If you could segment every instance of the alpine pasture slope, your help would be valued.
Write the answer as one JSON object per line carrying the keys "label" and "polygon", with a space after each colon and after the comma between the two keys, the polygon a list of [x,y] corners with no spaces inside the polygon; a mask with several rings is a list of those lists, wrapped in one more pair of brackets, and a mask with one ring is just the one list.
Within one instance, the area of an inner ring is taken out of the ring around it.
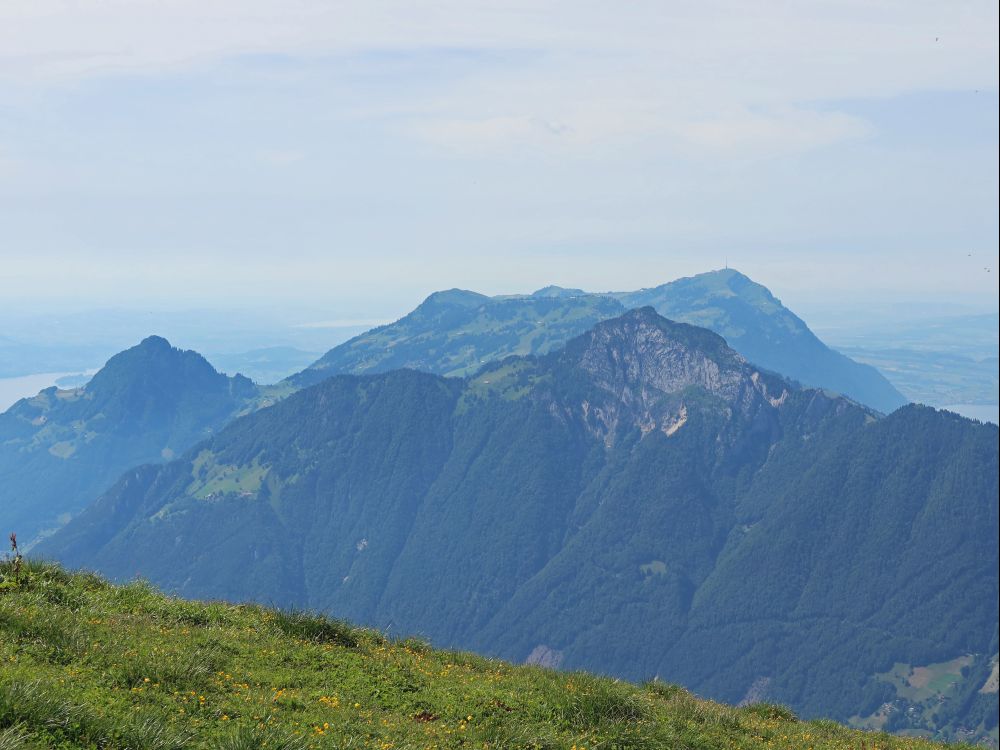
{"label": "alpine pasture slope", "polygon": [[908,402],[874,367],[858,363],[824,345],[798,316],[791,312],[766,288],[733,269],[726,269],[681,279],[639,291],[595,294],[549,286],[528,296],[513,295],[493,297],[458,289],[436,292],[411,313],[394,323],[376,328],[338,346],[288,381],[301,388],[334,374],[368,374],[406,367],[448,376],[472,376],[483,364],[511,355],[546,354],[603,320],[618,316],[628,309],[650,306],[666,318],[707,328],[723,336],[728,344],[754,364],[810,386],[833,390],[887,414]]}
{"label": "alpine pasture slope", "polygon": [[69,750],[79,748],[174,750],[287,750],[365,748],[408,750],[476,748],[482,750],[569,750],[689,748],[693,750],[860,750],[934,750],[936,743],[849,730],[828,720],[800,721],[784,707],[764,704],[735,708],[703,700],[676,686],[654,681],[640,686],[585,674],[519,666],[466,653],[434,650],[418,639],[390,640],[378,631],[356,628],[331,619],[247,605],[203,603],[165,597],[141,581],[116,587],[93,575],[71,574],[51,564],[28,563],[15,577],[11,560],[0,564],[0,746],[4,750]]}

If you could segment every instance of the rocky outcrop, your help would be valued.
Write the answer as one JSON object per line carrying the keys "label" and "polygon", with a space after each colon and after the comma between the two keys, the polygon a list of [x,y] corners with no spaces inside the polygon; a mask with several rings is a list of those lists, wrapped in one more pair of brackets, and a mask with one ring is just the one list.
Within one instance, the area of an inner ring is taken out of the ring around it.
{"label": "rocky outcrop", "polygon": [[564,356],[570,364],[589,374],[592,380],[607,396],[599,401],[585,400],[579,404],[579,413],[593,433],[601,435],[609,446],[623,426],[637,427],[645,434],[658,429],[670,437],[683,427],[688,417],[688,399],[709,397],[730,416],[753,418],[780,408],[787,398],[791,386],[778,376],[761,372],[728,346],[723,338],[707,330],[661,318],[651,307],[644,307],[600,324],[568,345]]}

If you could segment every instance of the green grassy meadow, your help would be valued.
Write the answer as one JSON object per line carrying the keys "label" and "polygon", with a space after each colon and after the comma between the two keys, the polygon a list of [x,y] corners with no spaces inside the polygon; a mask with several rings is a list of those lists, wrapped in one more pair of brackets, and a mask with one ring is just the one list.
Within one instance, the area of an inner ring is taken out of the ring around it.
{"label": "green grassy meadow", "polygon": [[433,649],[417,639],[392,641],[379,632],[308,614],[283,612],[258,606],[195,602],[166,597],[142,581],[118,587],[90,574],[71,574],[53,565],[29,561],[16,578],[10,561],[0,564],[0,750],[102,748],[167,750],[174,748],[283,748],[480,749],[642,750],[648,748],[874,750],[942,747],[928,741],[850,730],[829,721],[800,721],[785,708],[762,704],[737,709],[700,699],[678,687],[658,682],[640,686],[585,674],[514,665],[465,653]]}

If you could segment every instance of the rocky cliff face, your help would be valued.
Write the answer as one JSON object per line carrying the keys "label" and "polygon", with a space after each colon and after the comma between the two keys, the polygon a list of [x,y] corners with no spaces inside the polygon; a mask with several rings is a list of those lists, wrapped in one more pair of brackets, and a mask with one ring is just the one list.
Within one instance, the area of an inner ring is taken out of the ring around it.
{"label": "rocky cliff face", "polygon": [[612,295],[627,307],[651,306],[661,315],[670,319],[708,328],[724,337],[728,344],[756,365],[781,374],[808,386],[831,389],[887,414],[906,403],[906,399],[874,368],[853,361],[822,343],[800,318],[789,310],[766,288],[733,269],[725,269],[681,279],[653,288]]}
{"label": "rocky cliff face", "polygon": [[671,437],[687,423],[690,408],[697,402],[698,408],[721,411],[727,419],[756,419],[777,424],[776,410],[787,400],[791,386],[778,376],[761,372],[728,346],[720,336],[704,329],[663,319],[650,307],[644,307],[600,324],[568,345],[559,356],[560,366],[574,368],[588,375],[592,383],[604,393],[602,398],[581,400],[579,413],[593,434],[599,434],[609,446],[623,426],[639,428],[644,435],[657,429]]}

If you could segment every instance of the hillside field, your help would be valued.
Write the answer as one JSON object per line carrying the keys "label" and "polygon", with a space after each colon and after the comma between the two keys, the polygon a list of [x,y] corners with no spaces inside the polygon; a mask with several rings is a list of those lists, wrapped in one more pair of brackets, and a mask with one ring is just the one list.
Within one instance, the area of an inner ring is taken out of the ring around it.
{"label": "hillside field", "polygon": [[459,652],[436,650],[418,640],[393,640],[389,635],[309,614],[280,611],[259,606],[196,602],[166,597],[141,580],[119,587],[91,574],[71,573],[48,563],[28,562],[17,577],[11,561],[0,563],[0,750],[40,750],[44,748],[213,748],[233,750],[245,748],[376,748],[398,750],[445,748],[588,750],[699,749],[920,750],[944,746],[926,741],[850,730],[828,721],[799,721],[785,708],[763,704],[734,708],[702,700],[678,687],[657,681],[641,686],[585,674],[514,665]]}

